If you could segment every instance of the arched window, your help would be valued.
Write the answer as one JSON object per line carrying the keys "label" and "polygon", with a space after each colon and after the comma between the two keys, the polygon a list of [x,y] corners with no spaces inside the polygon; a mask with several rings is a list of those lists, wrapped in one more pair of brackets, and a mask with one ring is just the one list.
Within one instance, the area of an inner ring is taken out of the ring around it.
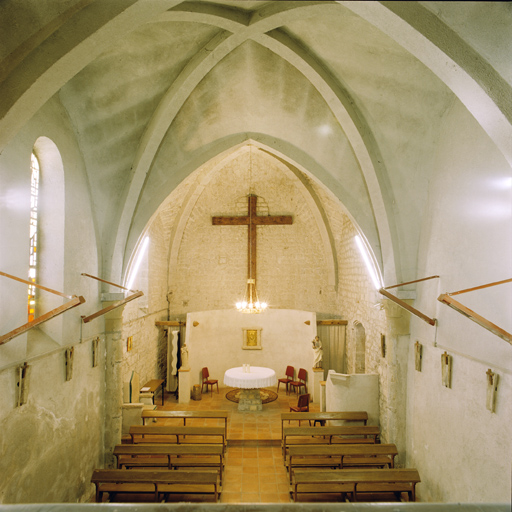
{"label": "arched window", "polygon": [[[31,223],[30,238],[31,252],[29,273],[31,280],[54,290],[64,291],[64,279],[65,203],[64,167],[61,155],[55,143],[49,138],[42,136],[37,139],[33,147],[32,162],[32,169],[37,164],[39,172],[37,201],[32,196],[31,205]],[[53,309],[62,305],[62,298],[54,294],[37,289],[29,297],[31,314],[37,317]],[[61,344],[65,341],[62,334],[63,326],[63,316],[61,315],[40,325],[36,332],[32,332],[28,335],[33,337],[42,332],[47,338]],[[34,192],[34,178],[32,178],[32,195]]]}
{"label": "arched window", "polygon": [[[31,153],[31,184],[30,195],[31,199],[30,208],[30,233],[29,256],[29,265],[28,280],[35,283],[37,278],[38,234],[38,212],[39,192],[40,170],[39,162],[35,154]],[[35,317],[36,295],[37,288],[33,285],[29,285],[28,292],[28,322],[32,321]]]}

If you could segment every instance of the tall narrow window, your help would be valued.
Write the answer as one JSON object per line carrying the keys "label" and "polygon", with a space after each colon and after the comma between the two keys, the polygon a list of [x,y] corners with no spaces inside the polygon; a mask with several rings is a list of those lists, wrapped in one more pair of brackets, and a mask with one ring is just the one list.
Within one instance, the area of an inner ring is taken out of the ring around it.
{"label": "tall narrow window", "polygon": [[[34,153],[31,154],[31,197],[30,220],[30,237],[29,260],[29,271],[28,280],[35,283],[37,275],[37,236],[38,228],[38,199],[39,191],[40,169],[39,163]],[[36,287],[29,284],[28,293],[28,322],[34,320],[35,316],[35,303]]]}

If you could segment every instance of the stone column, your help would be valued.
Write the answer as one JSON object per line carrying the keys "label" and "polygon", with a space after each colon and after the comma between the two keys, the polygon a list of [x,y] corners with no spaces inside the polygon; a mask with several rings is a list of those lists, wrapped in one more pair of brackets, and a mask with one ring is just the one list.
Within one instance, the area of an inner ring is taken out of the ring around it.
{"label": "stone column", "polygon": [[320,412],[326,412],[326,381],[321,381],[320,384]]}
{"label": "stone column", "polygon": [[313,376],[313,384],[312,389],[310,392],[311,401],[315,403],[320,403],[320,382],[324,380],[324,372],[323,368],[312,368]]}
{"label": "stone column", "polygon": [[[122,441],[122,412],[123,394],[122,371],[123,350],[122,335],[122,318],[124,307],[121,306],[104,315],[105,327],[106,358],[105,367],[105,392],[104,396],[105,412],[105,433],[104,440],[105,446],[104,461],[105,467],[114,467],[113,448]],[[115,302],[124,298],[124,294],[103,294],[102,308],[108,307]]]}
{"label": "stone column", "polygon": [[387,394],[387,409],[381,412],[381,429],[384,435],[385,442],[396,444],[399,454],[396,461],[399,467],[405,464],[406,456],[405,452],[406,446],[406,414],[407,392],[408,357],[410,338],[410,313],[397,305],[393,302],[386,299],[383,302],[385,306],[388,328],[386,336],[386,358],[388,365],[388,376],[387,381],[380,384],[386,388],[380,391]]}

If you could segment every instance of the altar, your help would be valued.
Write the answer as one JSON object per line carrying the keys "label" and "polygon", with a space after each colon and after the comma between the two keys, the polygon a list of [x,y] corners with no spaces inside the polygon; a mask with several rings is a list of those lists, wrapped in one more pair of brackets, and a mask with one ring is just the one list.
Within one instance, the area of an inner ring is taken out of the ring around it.
{"label": "altar", "polygon": [[241,389],[239,399],[238,410],[246,412],[251,411],[262,411],[262,403],[259,389],[269,386],[275,386],[277,382],[276,372],[270,368],[260,367],[255,367],[247,365],[244,367],[237,367],[226,370],[224,377],[224,385]]}

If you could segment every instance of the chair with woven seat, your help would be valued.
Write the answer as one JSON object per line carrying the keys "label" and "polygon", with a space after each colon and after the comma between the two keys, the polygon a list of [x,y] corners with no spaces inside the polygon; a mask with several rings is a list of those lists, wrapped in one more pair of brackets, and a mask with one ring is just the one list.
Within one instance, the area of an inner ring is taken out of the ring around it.
{"label": "chair with woven seat", "polygon": [[285,374],[286,375],[284,378],[280,378],[278,379],[277,392],[279,391],[279,387],[280,383],[281,383],[285,384],[286,388],[286,394],[290,393],[289,392],[288,386],[291,381],[293,381],[294,373],[295,371],[293,366],[287,366]]}
{"label": "chair with woven seat", "polygon": [[[310,395],[308,394],[301,394],[298,399],[297,406],[290,406],[290,412],[309,412]],[[299,420],[299,425],[300,427],[301,420]],[[309,425],[311,426],[311,422],[308,420],[309,421]]]}
{"label": "chair with woven seat", "polygon": [[307,392],[307,386],[306,382],[307,376],[307,372],[304,368],[300,368],[298,373],[297,380],[295,381],[291,381],[288,383],[299,395],[300,391],[303,386],[306,394]]}
{"label": "chair with woven seat", "polygon": [[211,396],[213,396],[213,385],[217,385],[217,392],[219,393],[218,383],[218,379],[210,379],[209,372],[207,367],[203,367],[205,368],[202,368],[202,382],[201,393],[203,393],[203,389],[206,384],[207,392],[208,390],[208,386],[210,386]]}

